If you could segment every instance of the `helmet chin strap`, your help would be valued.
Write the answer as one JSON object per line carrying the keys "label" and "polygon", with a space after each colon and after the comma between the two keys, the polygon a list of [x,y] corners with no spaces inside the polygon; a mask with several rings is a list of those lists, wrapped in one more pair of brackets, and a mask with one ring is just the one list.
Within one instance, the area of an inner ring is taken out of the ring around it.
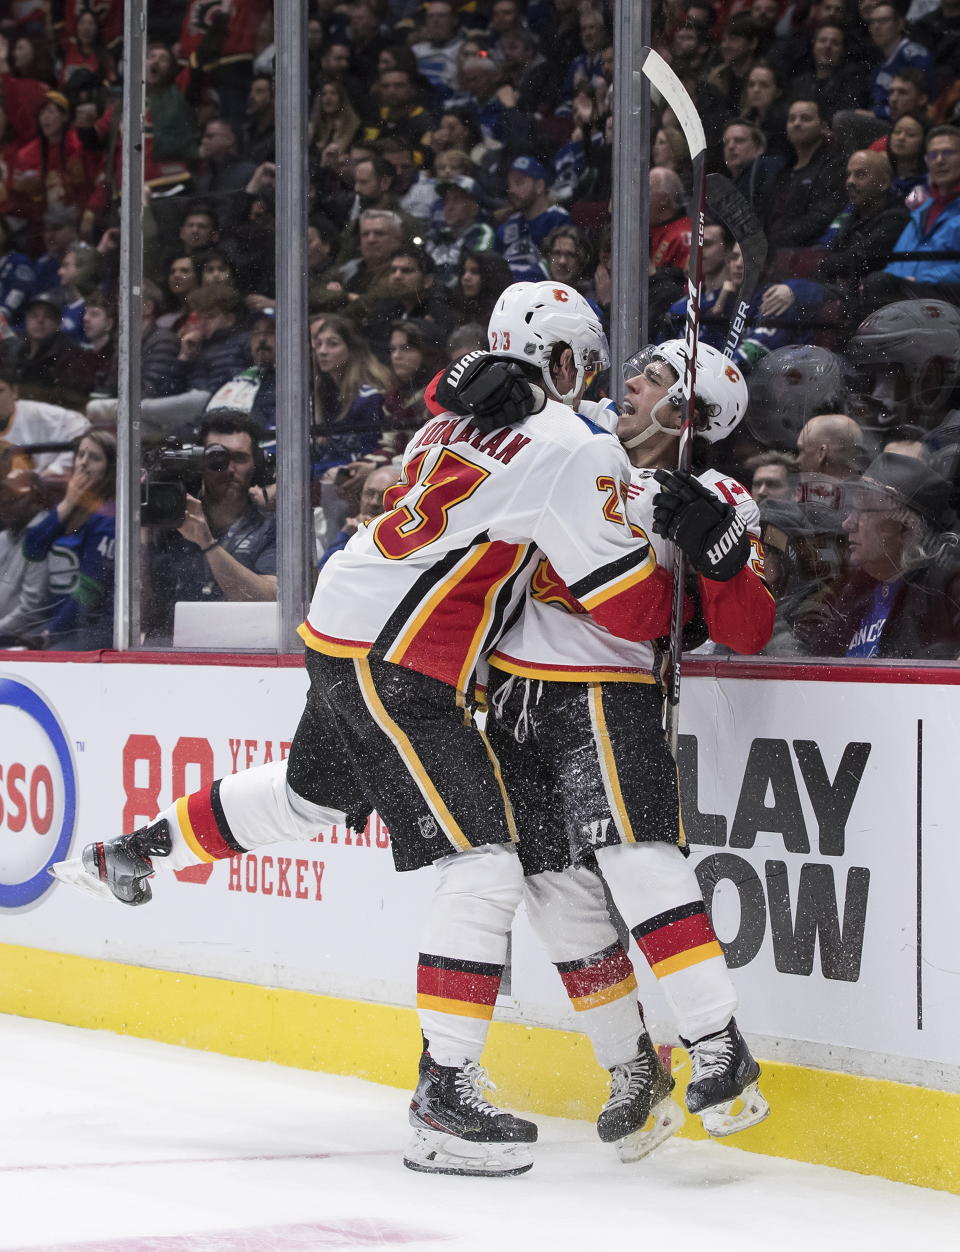
{"label": "helmet chin strap", "polygon": [[629,439],[620,439],[621,445],[628,449],[632,449],[643,444],[656,435],[661,434],[676,438],[680,436],[680,428],[668,428],[661,425],[656,414],[661,407],[669,402],[669,398],[665,397],[652,408],[650,415],[650,424],[645,430]]}
{"label": "helmet chin strap", "polygon": [[547,394],[552,396],[561,403],[569,407],[576,407],[581,397],[580,393],[584,378],[584,371],[582,367],[577,367],[576,379],[573,387],[568,392],[560,394],[554,381],[549,375],[549,366],[543,366],[541,372],[548,389]]}

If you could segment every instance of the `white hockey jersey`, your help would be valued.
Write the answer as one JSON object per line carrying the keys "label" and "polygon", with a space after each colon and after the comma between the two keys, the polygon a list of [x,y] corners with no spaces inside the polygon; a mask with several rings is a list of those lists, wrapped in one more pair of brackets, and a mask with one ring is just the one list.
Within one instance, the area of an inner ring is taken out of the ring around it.
{"label": "white hockey jersey", "polygon": [[574,602],[614,634],[636,639],[657,637],[669,621],[671,575],[658,566],[646,535],[635,532],[611,503],[627,491],[630,465],[618,441],[601,427],[557,402],[548,401],[544,409],[521,424],[482,434],[466,419],[444,414],[425,423],[405,450],[402,480],[384,495],[385,513],[360,531],[323,567],[301,635],[308,646],[329,655],[387,660],[433,676],[472,696],[479,666],[521,603],[537,562],[544,553],[562,578]]}
{"label": "white hockey jersey", "polygon": [[[653,682],[654,650],[649,642],[627,640],[613,635],[597,621],[584,613],[550,560],[541,555],[533,573],[522,615],[504,634],[488,661],[492,667],[525,677],[556,681],[612,681]],[[762,614],[773,602],[762,583],[762,551],[759,541],[759,508],[740,482],[709,469],[698,478],[722,499],[734,505],[748,527],[753,551],[746,578],[741,575],[725,584],[699,580],[707,598],[736,599],[737,616],[745,599],[758,601]],[[653,470],[631,467],[630,482],[622,496],[613,482],[608,483],[605,513],[611,520],[622,516],[635,531],[649,537],[659,565],[672,573],[675,545],[652,532],[653,500],[659,489]]]}
{"label": "white hockey jersey", "polygon": [[[50,443],[68,443],[90,428],[90,421],[80,413],[58,406],[39,401],[18,399],[8,425],[0,430],[0,440],[22,446]],[[73,451],[31,454],[32,466],[38,473],[50,476],[68,473],[73,461]]]}

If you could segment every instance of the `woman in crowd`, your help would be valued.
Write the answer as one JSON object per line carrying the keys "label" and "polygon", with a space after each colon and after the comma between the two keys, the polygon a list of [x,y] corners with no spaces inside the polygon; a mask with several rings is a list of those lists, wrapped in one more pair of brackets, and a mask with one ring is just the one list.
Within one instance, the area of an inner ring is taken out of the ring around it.
{"label": "woman in crowd", "polygon": [[790,153],[785,135],[787,109],[784,100],[783,84],[776,69],[768,61],[757,61],[749,72],[744,89],[742,117],[761,128],[767,139],[766,153],[776,155],[787,157]]}
{"label": "woman in crowd", "polygon": [[57,81],[53,57],[45,41],[22,34],[14,40],[11,51],[11,67],[13,75],[18,78],[37,80],[48,84],[52,87]]}
{"label": "woman in crowd", "polygon": [[651,165],[674,170],[681,178],[685,187],[689,192],[692,176],[692,168],[686,141],[680,131],[672,127],[661,127],[657,130],[651,150]]}
{"label": "woman in crowd", "polygon": [[508,262],[500,254],[492,251],[466,253],[461,262],[460,271],[453,291],[452,302],[458,323],[478,322],[485,326],[502,291],[514,281]]}
{"label": "woman in crowd", "polygon": [[49,648],[57,650],[91,650],[112,645],[114,572],[116,443],[113,433],[93,429],[78,438],[73,468],[61,504],[36,518],[24,531],[23,552],[28,561],[49,561],[51,593],[59,598],[46,630]]}
{"label": "woman in crowd", "polygon": [[55,90],[46,94],[37,114],[37,137],[17,151],[12,171],[12,184],[25,216],[30,218],[35,231],[38,231],[43,213],[49,209],[70,206],[82,211],[93,188],[93,178],[88,163],[88,156],[75,129],[70,128],[71,108],[65,96]]}
{"label": "woman in crowd", "polygon": [[392,381],[389,371],[373,354],[366,339],[349,319],[338,315],[326,314],[311,321],[311,341],[315,370],[314,399],[314,422],[319,427],[318,456],[313,469],[317,474],[345,464],[373,451],[379,444],[383,420],[384,395]]}
{"label": "woman in crowd", "polygon": [[200,274],[197,261],[193,255],[186,253],[171,259],[168,266],[165,283],[168,302],[167,310],[157,320],[157,325],[164,329],[179,331],[189,315],[187,297],[200,286]]}
{"label": "woman in crowd", "polygon": [[423,402],[424,389],[446,362],[435,333],[431,334],[430,323],[399,320],[392,325],[389,343],[390,363],[396,383],[384,397],[384,429],[390,433],[383,441],[387,450],[393,454],[402,453],[410,435],[426,420],[427,412]]}
{"label": "woman in crowd", "polygon": [[310,143],[320,153],[330,143],[336,143],[341,151],[348,151],[361,127],[360,119],[342,83],[332,78],[325,78],[321,83],[317,92],[311,114],[309,131]]}
{"label": "woman in crowd", "polygon": [[927,171],[924,156],[928,125],[918,113],[906,112],[899,117],[888,136],[887,153],[893,173],[892,188],[904,198],[913,193],[922,197],[927,187]]}
{"label": "woman in crowd", "polygon": [[68,40],[59,79],[60,87],[66,88],[74,74],[81,70],[87,70],[95,74],[99,80],[105,83],[116,82],[116,68],[113,58],[102,42],[99,20],[91,10],[85,9],[77,15],[75,35]]}

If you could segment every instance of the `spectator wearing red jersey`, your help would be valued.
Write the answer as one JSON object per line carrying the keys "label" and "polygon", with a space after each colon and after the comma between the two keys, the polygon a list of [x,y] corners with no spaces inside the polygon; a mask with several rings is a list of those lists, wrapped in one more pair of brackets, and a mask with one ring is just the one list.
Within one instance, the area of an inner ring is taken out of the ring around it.
{"label": "spectator wearing red jersey", "polygon": [[123,42],[123,0],[65,0],[64,9],[64,33],[69,39],[78,37],[82,16],[87,13],[92,14],[96,21],[102,42],[106,49],[115,52]]}
{"label": "spectator wearing red jersey", "polygon": [[649,173],[650,207],[650,252],[651,272],[670,267],[685,269],[688,263],[691,243],[691,221],[686,209],[682,182],[676,171],[654,167]]}
{"label": "spectator wearing red jersey", "polygon": [[18,150],[11,173],[12,184],[22,215],[28,218],[35,233],[39,231],[40,223],[45,210],[66,206],[83,209],[93,187],[93,162],[83,146],[76,130],[70,128],[70,106],[65,96],[58,92],[48,91],[37,114],[38,137]]}
{"label": "spectator wearing red jersey", "polygon": [[75,33],[68,39],[59,78],[60,88],[66,88],[73,76],[83,70],[90,71],[102,83],[113,83],[117,77],[115,63],[103,40],[98,16],[90,9],[85,9],[76,16]]}
{"label": "spectator wearing red jersey", "polygon": [[11,70],[9,40],[0,32],[0,92],[6,111],[12,137],[18,147],[27,143],[36,136],[36,115],[50,87],[40,80],[18,77]]}

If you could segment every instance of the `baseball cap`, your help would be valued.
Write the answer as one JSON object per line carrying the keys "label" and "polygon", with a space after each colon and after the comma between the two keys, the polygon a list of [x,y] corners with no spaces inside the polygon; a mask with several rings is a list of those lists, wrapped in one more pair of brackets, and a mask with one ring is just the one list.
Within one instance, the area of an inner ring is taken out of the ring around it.
{"label": "baseball cap", "polygon": [[516,157],[508,168],[512,171],[516,171],[534,179],[540,179],[546,182],[550,182],[548,172],[542,163],[531,155]]}
{"label": "baseball cap", "polygon": [[56,314],[58,318],[62,316],[64,301],[60,293],[56,291],[50,290],[32,296],[26,303],[24,307],[25,312],[38,305],[43,305],[52,309]]}
{"label": "baseball cap", "polygon": [[478,205],[483,205],[486,199],[485,195],[476,180],[466,175],[457,175],[437,182],[436,189],[437,194],[442,197],[449,189],[459,189],[476,201]]}
{"label": "baseball cap", "polygon": [[949,481],[918,459],[891,453],[881,453],[868,467],[862,479],[854,485],[862,490],[880,489],[885,497],[893,497],[896,502],[916,513],[937,529],[946,529],[955,524],[956,518],[951,503],[953,489]]}

